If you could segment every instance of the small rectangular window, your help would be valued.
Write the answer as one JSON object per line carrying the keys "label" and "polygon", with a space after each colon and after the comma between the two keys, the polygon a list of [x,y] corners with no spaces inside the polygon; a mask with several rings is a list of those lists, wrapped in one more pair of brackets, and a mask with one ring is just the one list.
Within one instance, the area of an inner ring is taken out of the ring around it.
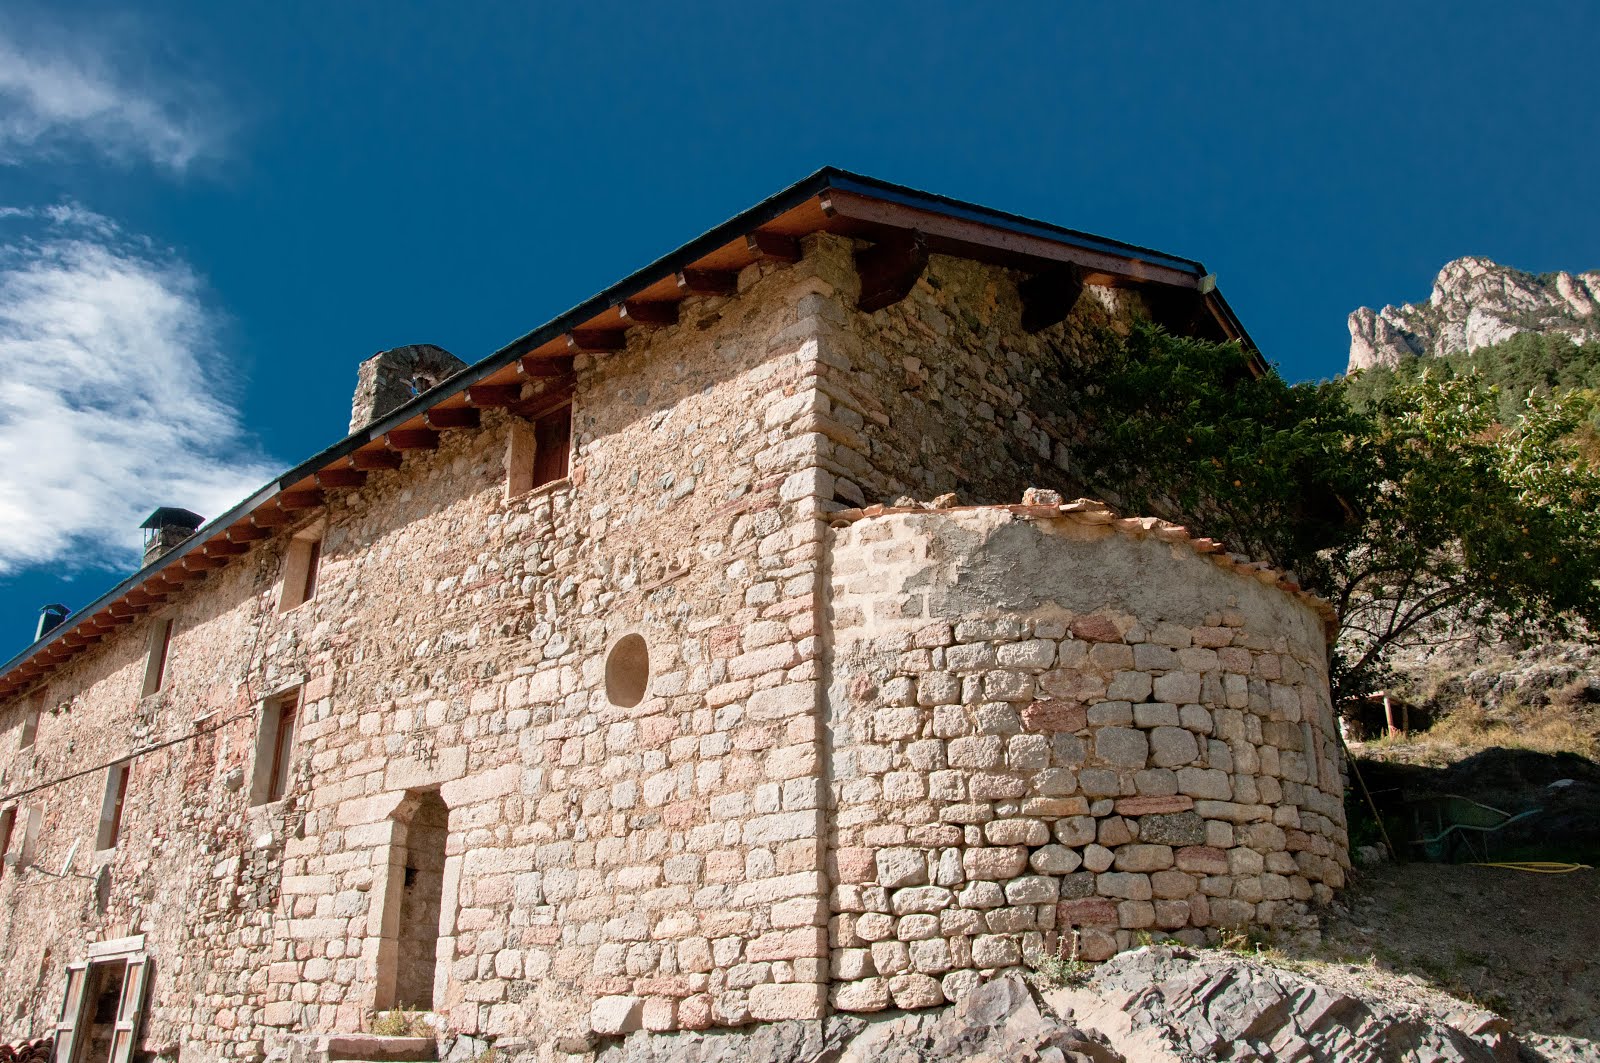
{"label": "small rectangular window", "polygon": [[514,498],[546,484],[566,478],[569,472],[569,454],[571,443],[571,423],[572,407],[569,403],[530,422],[518,418],[513,420],[506,457],[507,481],[507,497]]}
{"label": "small rectangular window", "polygon": [[321,539],[316,539],[309,543],[305,577],[301,597],[302,601],[310,600],[315,597],[322,547]]}
{"label": "small rectangular window", "polygon": [[290,542],[284,565],[284,573],[280,601],[280,611],[287,611],[313,599],[317,591],[323,545],[321,524],[295,536]]}
{"label": "small rectangular window", "polygon": [[250,803],[257,805],[282,800],[287,791],[300,712],[300,691],[296,689],[265,701],[256,745],[255,764]]}
{"label": "small rectangular window", "polygon": [[42,809],[36,806],[28,808],[24,824],[24,832],[22,844],[19,856],[19,863],[25,866],[33,863],[36,856],[39,836],[42,823]]}
{"label": "small rectangular window", "polygon": [[16,818],[16,809],[12,807],[0,811],[0,877],[4,874],[6,863],[5,859],[9,852],[14,830]]}
{"label": "small rectangular window", "polygon": [[97,850],[111,849],[117,845],[120,834],[131,765],[131,761],[124,761],[109,768],[96,845]]}
{"label": "small rectangular window", "polygon": [[157,620],[151,634],[147,664],[142,693],[145,697],[162,690],[165,684],[167,663],[173,631],[173,619]]}
{"label": "small rectangular window", "polygon": [[567,477],[571,436],[571,422],[572,406],[568,404],[539,418],[534,422],[535,442],[533,484],[535,488]]}
{"label": "small rectangular window", "polygon": [[41,717],[45,699],[45,691],[38,691],[28,699],[19,734],[19,751],[25,751],[32,747],[35,743],[39,721]]}

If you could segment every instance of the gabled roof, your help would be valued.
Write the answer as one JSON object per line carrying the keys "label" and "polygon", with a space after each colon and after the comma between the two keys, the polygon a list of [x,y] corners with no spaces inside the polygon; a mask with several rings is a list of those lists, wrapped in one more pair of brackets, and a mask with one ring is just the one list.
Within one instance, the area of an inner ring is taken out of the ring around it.
{"label": "gabled roof", "polygon": [[[675,324],[679,302],[690,295],[733,294],[738,270],[759,260],[796,261],[801,237],[822,231],[862,238],[883,246],[906,245],[912,254],[939,253],[980,260],[1028,272],[1046,281],[1046,292],[1082,284],[1152,288],[1225,337],[1239,340],[1251,354],[1256,372],[1267,371],[1248,335],[1200,262],[831,168],[821,169],[678,248],[456,374],[400,408],[303,461],[200,529],[190,538],[118,584],[0,667],[0,698],[23,689],[212,569],[221,567],[303,511],[324,504],[327,492],[361,486],[370,470],[399,468],[406,450],[434,448],[441,431],[476,428],[483,407],[505,407],[533,417],[568,396],[572,355],[621,350],[627,329]],[[528,380],[546,381],[546,391],[532,399],[520,398],[521,385]]]}

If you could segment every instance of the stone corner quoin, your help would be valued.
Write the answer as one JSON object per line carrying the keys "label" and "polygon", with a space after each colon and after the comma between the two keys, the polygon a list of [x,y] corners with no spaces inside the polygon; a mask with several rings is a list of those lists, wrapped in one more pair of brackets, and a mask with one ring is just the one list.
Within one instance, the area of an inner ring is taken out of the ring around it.
{"label": "stone corner quoin", "polygon": [[[296,1039],[364,1031],[371,1012],[405,1004],[437,1013],[457,1033],[544,1042],[938,1005],[1040,952],[1103,960],[1150,930],[1198,939],[1220,926],[1295,926],[1342,884],[1348,858],[1321,607],[1270,571],[1239,564],[1173,526],[1059,501],[1084,493],[1069,459],[1074,433],[1055,396],[1091,370],[1101,331],[1157,304],[1139,288],[1088,283],[1052,324],[1024,326],[1028,272],[932,247],[893,302],[863,310],[864,273],[885,284],[867,238],[818,230],[741,267],[730,282],[690,275],[674,312],[636,308],[625,340],[581,335],[569,360],[569,435],[550,428],[539,380],[480,411],[438,416],[392,460],[334,477],[261,535],[1,700],[0,885],[3,1037],[111,1037],[97,1000],[136,976],[147,982],[128,1015],[139,1050],[196,1059],[257,1059]],[[543,446],[567,446],[562,477],[529,488],[514,468]],[[893,504],[955,493],[958,509]]]}

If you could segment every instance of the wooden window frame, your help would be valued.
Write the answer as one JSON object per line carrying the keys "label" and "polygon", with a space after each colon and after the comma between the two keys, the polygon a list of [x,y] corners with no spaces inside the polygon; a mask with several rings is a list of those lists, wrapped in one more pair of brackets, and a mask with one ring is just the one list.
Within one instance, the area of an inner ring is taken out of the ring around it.
{"label": "wooden window frame", "polygon": [[45,701],[45,692],[41,690],[31,694],[27,702],[19,731],[18,751],[21,752],[29,750],[36,742],[38,725],[42,715]]}
{"label": "wooden window frame", "polygon": [[159,692],[165,688],[168,677],[168,664],[175,623],[174,617],[156,619],[155,625],[150,631],[149,651],[141,696],[147,697]]}
{"label": "wooden window frame", "polygon": [[96,840],[96,851],[105,851],[116,848],[121,836],[132,763],[132,759],[120,761],[108,768],[105,792]]}
{"label": "wooden window frame", "polygon": [[85,1021],[90,1002],[86,991],[95,967],[116,963],[124,964],[122,990],[117,1003],[117,1011],[107,1063],[131,1063],[149,995],[152,967],[148,954],[143,952],[125,954],[68,963],[63,1001],[54,1029],[52,1063],[75,1063],[81,1039],[87,1033]]}
{"label": "wooden window frame", "polygon": [[506,453],[506,498],[516,498],[552,484],[564,482],[570,475],[573,406],[570,401],[531,420],[513,418]]}
{"label": "wooden window frame", "polygon": [[533,459],[532,490],[568,478],[570,471],[570,454],[572,439],[572,406],[570,402],[535,419],[533,425],[535,441]]}
{"label": "wooden window frame", "polygon": [[9,863],[8,857],[11,844],[13,840],[18,809],[14,806],[0,810],[0,876],[2,878]]}
{"label": "wooden window frame", "polygon": [[285,554],[282,583],[278,612],[285,613],[315,599],[318,588],[323,557],[324,535],[324,522],[319,521],[292,536]]}
{"label": "wooden window frame", "polygon": [[25,867],[34,863],[36,857],[42,825],[42,808],[37,805],[29,805],[23,818],[23,838],[18,857],[18,864]]}
{"label": "wooden window frame", "polygon": [[268,780],[267,799],[269,803],[281,800],[287,791],[288,775],[293,752],[294,742],[299,720],[299,690],[291,698],[280,700],[276,719],[272,746],[273,758]]}
{"label": "wooden window frame", "polygon": [[296,686],[264,700],[257,734],[250,802],[252,807],[281,801],[287,793],[293,756],[302,720],[302,688]]}

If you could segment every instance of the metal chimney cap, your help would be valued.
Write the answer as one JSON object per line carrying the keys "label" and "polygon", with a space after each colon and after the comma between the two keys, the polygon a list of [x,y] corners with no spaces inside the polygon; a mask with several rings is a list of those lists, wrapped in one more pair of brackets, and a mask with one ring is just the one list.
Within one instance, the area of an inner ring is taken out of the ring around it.
{"label": "metal chimney cap", "polygon": [[204,522],[204,517],[185,509],[174,507],[159,507],[139,526],[143,529],[159,529],[167,527],[179,527],[192,531],[199,528]]}
{"label": "metal chimney cap", "polygon": [[41,607],[35,637],[36,642],[64,624],[70,612],[67,606],[60,604],[49,604]]}

